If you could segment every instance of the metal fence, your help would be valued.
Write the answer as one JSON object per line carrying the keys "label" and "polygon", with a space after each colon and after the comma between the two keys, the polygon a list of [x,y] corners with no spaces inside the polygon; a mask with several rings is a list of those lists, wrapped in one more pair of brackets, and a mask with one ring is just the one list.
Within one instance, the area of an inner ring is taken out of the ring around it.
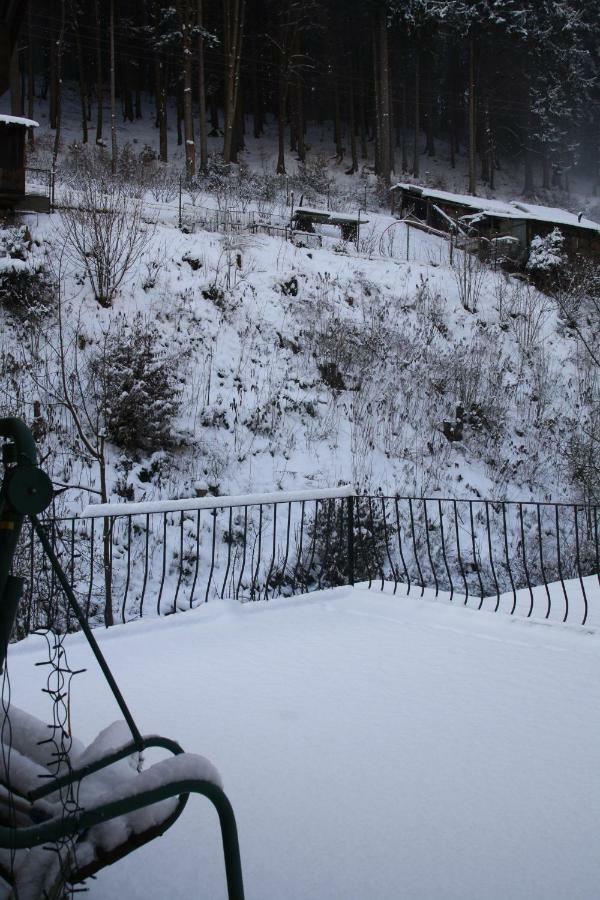
{"label": "metal fence", "polygon": [[183,204],[180,210],[180,225],[203,230],[225,232],[240,231],[269,226],[278,229],[288,229],[290,220],[272,213],[253,210],[248,211],[232,208],[215,209],[199,205]]}
{"label": "metal fence", "polygon": [[[174,614],[218,597],[249,601],[303,593],[341,585],[365,583],[368,587],[401,595],[431,596],[477,608],[580,624],[600,623],[598,592],[600,585],[599,507],[586,505],[357,495],[346,487],[332,491],[240,497],[207,497],[196,500],[90,508],[90,516],[48,520],[44,525],[91,622],[122,622],[147,616]],[[33,533],[25,534],[19,552],[19,569],[28,581],[19,628],[21,636],[40,626],[74,627]]]}

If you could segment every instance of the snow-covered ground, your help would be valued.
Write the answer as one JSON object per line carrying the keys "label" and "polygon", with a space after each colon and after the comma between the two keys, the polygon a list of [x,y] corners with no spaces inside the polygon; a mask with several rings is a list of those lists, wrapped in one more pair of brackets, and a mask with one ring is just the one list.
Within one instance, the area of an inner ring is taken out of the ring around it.
{"label": "snow-covered ground", "polygon": [[[144,733],[159,732],[177,738],[187,750],[204,754],[218,766],[237,814],[248,900],[395,900],[400,896],[416,900],[593,900],[600,882],[597,829],[600,812],[600,728],[600,634],[594,629],[550,624],[361,589],[340,589],[307,596],[252,604],[213,603],[175,617],[127,624],[96,635]],[[225,888],[216,818],[205,801],[193,797],[179,822],[166,836],[104,872],[90,886],[90,898],[224,898]],[[88,667],[73,683],[72,725],[75,733],[87,743],[118,714],[81,634],[66,639],[71,667]],[[33,664],[44,657],[43,640],[33,636],[10,649],[9,664],[13,702],[48,721],[50,710],[41,689],[44,673]]]}

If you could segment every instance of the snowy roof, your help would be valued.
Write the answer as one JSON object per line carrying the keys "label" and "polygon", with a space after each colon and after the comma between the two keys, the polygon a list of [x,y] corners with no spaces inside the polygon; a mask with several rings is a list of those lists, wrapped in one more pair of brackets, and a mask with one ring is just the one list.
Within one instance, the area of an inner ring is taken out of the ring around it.
{"label": "snowy roof", "polygon": [[21,125],[28,128],[31,127],[39,127],[39,123],[31,119],[15,116],[3,114],[0,114],[0,124],[5,124],[9,125],[12,124]]}
{"label": "snowy roof", "polygon": [[318,217],[329,220],[333,223],[342,221],[352,223],[360,221],[360,224],[368,224],[368,220],[360,218],[360,213],[342,213],[303,206],[299,206],[294,211],[294,215],[302,215]]}
{"label": "snowy roof", "polygon": [[560,225],[561,224],[576,226],[593,230],[600,231],[600,224],[584,217],[579,221],[577,215],[568,211],[558,208],[542,206],[518,201],[512,201],[511,204],[518,210],[524,213],[529,217],[538,221],[544,221]]}
{"label": "snowy roof", "polygon": [[508,203],[501,201],[469,195],[464,195],[428,188],[418,185],[406,183],[401,183],[394,185],[393,189],[402,189],[417,193],[423,197],[431,199],[455,203],[466,206],[478,211],[484,210],[501,215],[514,216],[515,211]]}
{"label": "snowy roof", "polygon": [[397,183],[392,189],[400,189],[415,193],[425,198],[458,204],[490,215],[499,216],[503,218],[524,219],[534,221],[542,221],[559,225],[567,225],[600,232],[600,224],[583,217],[579,221],[578,216],[568,211],[558,208],[547,207],[513,200],[509,202],[469,195],[465,195],[432,189],[408,183]]}

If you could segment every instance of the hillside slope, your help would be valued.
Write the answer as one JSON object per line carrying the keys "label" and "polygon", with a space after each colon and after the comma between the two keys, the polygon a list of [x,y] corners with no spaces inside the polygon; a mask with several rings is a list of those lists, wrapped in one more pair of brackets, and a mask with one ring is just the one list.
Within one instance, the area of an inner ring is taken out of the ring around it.
{"label": "hillside slope", "polygon": [[[354,210],[368,202],[358,246],[325,235],[322,247],[301,247],[265,234],[178,231],[178,166],[139,174],[145,124],[121,129],[121,176],[141,230],[142,252],[124,279],[110,309],[103,309],[94,299],[83,262],[66,249],[64,214],[23,217],[35,244],[25,243],[23,266],[46,272],[54,296],[60,284],[63,350],[76,404],[87,408],[82,424],[98,438],[107,409],[98,409],[99,366],[107,367],[107,348],[147,339],[168,372],[169,389],[177,414],[155,438],[136,439],[134,432],[119,443],[107,432],[107,494],[113,498],[143,499],[331,485],[343,481],[364,488],[422,494],[559,499],[588,495],[579,464],[597,378],[549,299],[519,280],[475,263],[456,251],[451,264],[447,241],[411,230],[377,209],[377,181],[365,172],[352,192],[353,180],[321,158],[300,175],[278,180],[248,152],[247,165],[230,180],[218,169],[183,196],[183,218],[187,224],[206,216],[203,208],[237,208],[271,221],[289,221],[291,190],[303,191],[313,203]],[[2,305],[1,409],[32,419],[55,480],[99,491],[99,473],[61,400],[56,296],[44,316],[16,315],[6,299]],[[60,203],[80,203],[90,181],[102,179],[106,160],[71,144],[76,119],[66,116],[57,191]],[[88,497],[74,488],[63,496],[63,509],[80,510]],[[40,162],[51,137],[42,127],[35,150]]]}

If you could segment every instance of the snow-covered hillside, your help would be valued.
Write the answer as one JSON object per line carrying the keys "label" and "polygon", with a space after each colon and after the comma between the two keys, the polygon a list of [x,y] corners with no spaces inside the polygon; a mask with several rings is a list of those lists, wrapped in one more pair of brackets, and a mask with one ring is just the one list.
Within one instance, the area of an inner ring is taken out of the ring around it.
{"label": "snow-covered hillside", "polygon": [[[550,299],[513,277],[450,254],[447,241],[406,228],[377,207],[377,182],[373,175],[348,176],[316,151],[302,173],[281,179],[269,174],[271,160],[249,140],[244,165],[230,183],[218,170],[182,195],[184,223],[202,219],[201,207],[236,208],[288,222],[294,187],[317,204],[351,210],[368,207],[357,247],[330,235],[320,247],[301,247],[269,234],[182,232],[177,229],[180,149],[172,145],[174,163],[165,169],[143,163],[156,136],[148,121],[120,127],[121,172],[141,219],[143,252],[121,284],[110,310],[95,302],[82,260],[66,250],[63,214],[23,216],[35,244],[24,252],[30,267],[44,270],[52,295],[61,285],[63,348],[74,349],[66,367],[87,385],[74,397],[77,405],[91,404],[89,430],[101,430],[96,399],[89,401],[90,384],[98,384],[98,354],[152,331],[158,357],[168,361],[176,416],[166,441],[128,440],[116,446],[107,432],[107,497],[143,498],[192,496],[207,489],[228,493],[353,483],[358,487],[408,493],[548,499],[577,498],[589,494],[578,463],[585,444],[596,376]],[[33,321],[2,304],[1,409],[34,420],[55,480],[100,490],[98,466],[83,449],[56,385],[58,335],[56,299],[49,300],[50,313]],[[56,186],[58,202],[79,204],[100,169],[89,161],[97,151],[76,145],[76,105],[68,96]],[[33,163],[48,164],[51,138],[42,105]],[[69,490],[62,508],[77,511],[87,502],[85,492]],[[514,188],[507,174],[503,188],[508,197]]]}
{"label": "snow-covered hillside", "polygon": [[[589,373],[584,360],[575,358],[576,344],[560,324],[550,300],[512,277],[478,268],[469,310],[460,303],[461,253],[450,266],[447,242],[412,230],[406,259],[406,227],[385,216],[370,213],[358,251],[351,245],[307,249],[267,235],[197,233],[184,235],[173,225],[158,224],[137,267],[123,284],[109,311],[95,303],[80,267],[70,265],[64,279],[62,312],[67,340],[80,342],[79,365],[102,346],[107,334],[126,334],[136,316],[160,331],[160,346],[182,391],[170,454],[110,451],[109,495],[134,499],[191,496],[206,482],[223,494],[350,482],[358,486],[406,492],[569,499],[581,493],[565,455],[583,420]],[[72,445],[69,423],[43,384],[43,373],[56,367],[56,319],[47,316],[30,331],[3,310],[3,412],[17,411],[31,422],[37,399],[44,433],[63,434],[65,454]],[[36,243],[32,255],[49,271],[61,251],[60,212],[27,222]],[[98,488],[98,472],[87,461],[79,462],[58,453],[54,435],[45,439],[52,474],[59,481]],[[70,508],[81,508],[83,497],[69,493]]]}

